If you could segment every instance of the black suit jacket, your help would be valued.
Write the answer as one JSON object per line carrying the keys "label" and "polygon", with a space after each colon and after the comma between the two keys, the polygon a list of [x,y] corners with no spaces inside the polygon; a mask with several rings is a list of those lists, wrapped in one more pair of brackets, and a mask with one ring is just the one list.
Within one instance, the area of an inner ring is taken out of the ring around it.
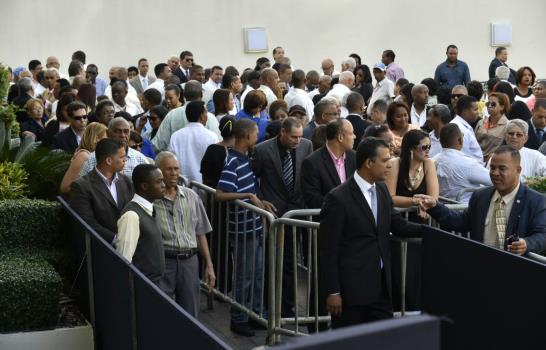
{"label": "black suit jacket", "polygon": [[[499,66],[504,66],[508,67],[508,65],[502,62],[498,59],[494,58],[491,62],[488,69],[489,77],[490,79],[495,78],[495,74],[496,68],[501,67]],[[513,84],[516,84],[516,72],[512,69],[510,67],[510,73],[508,81]]]}
{"label": "black suit jacket", "polygon": [[99,234],[108,242],[112,242],[117,232],[117,222],[124,207],[133,198],[134,192],[130,178],[118,172],[119,179],[116,185],[118,204],[116,204],[109,190],[96,170],[93,170],[71,184],[70,199],[70,206]]}
{"label": "black suit jacket", "polygon": [[524,147],[537,150],[542,144],[542,143],[546,141],[546,133],[544,133],[542,138],[540,141],[539,139],[535,132],[535,129],[532,123],[530,118],[527,122],[529,127],[528,132],[528,140],[525,144]]}
{"label": "black suit jacket", "polygon": [[356,137],[354,143],[353,148],[355,151],[363,136],[365,131],[368,126],[372,125],[371,121],[365,120],[359,115],[354,114],[350,114],[345,118],[352,124],[354,131],[354,133]]}
{"label": "black suit jacket", "polygon": [[[506,228],[506,237],[516,234],[521,238],[525,238],[528,251],[540,253],[546,250],[546,196],[535,191],[522,184],[521,184],[513,204],[508,220]],[[492,186],[474,192],[469,201],[468,208],[463,212],[455,212],[440,204],[428,211],[434,218],[440,222],[442,228],[449,231],[454,231],[464,233],[469,232],[471,239],[481,242],[484,240],[484,231],[486,219],[490,205],[491,199],[496,189]]]}
{"label": "black suit jacket", "polygon": [[[324,146],[315,151],[303,161],[301,171],[301,187],[303,194],[306,207],[314,209],[321,208],[324,200],[324,196],[334,188],[340,185],[341,181],[338,174],[333,161],[326,147]],[[345,165],[346,180],[353,176],[356,167],[355,152],[351,150],[346,152]]]}
{"label": "black suit jacket", "polygon": [[[419,236],[422,231],[422,225],[408,222],[394,209],[391,197],[384,183],[376,183],[377,189],[377,201],[378,225],[376,225],[371,209],[353,177],[333,190],[326,197],[321,212],[319,239],[321,268],[320,272],[322,289],[325,296],[340,292],[344,307],[352,305],[368,305],[377,301],[380,295],[383,275],[385,279],[388,292],[391,297],[391,274],[389,238],[389,232],[403,236]],[[383,271],[381,267],[381,260],[383,264]]]}
{"label": "black suit jacket", "polygon": [[301,165],[304,159],[312,153],[312,145],[310,141],[303,138],[295,151],[295,164],[293,164],[295,173],[294,191],[289,194],[284,182],[282,172],[282,163],[278,145],[278,137],[263,142],[257,146],[254,159],[252,166],[254,172],[259,181],[259,190],[262,198],[274,204],[277,209],[277,213],[279,216],[290,210],[303,208],[304,205],[300,187],[300,175]]}
{"label": "black suit jacket", "polygon": [[185,82],[189,81],[189,77],[186,76],[182,70],[180,66],[172,73],[175,75],[180,79],[181,83],[185,83]]}
{"label": "black suit jacket", "polygon": [[78,146],[78,143],[76,135],[72,129],[69,127],[64,130],[60,132],[53,136],[53,141],[51,147],[53,149],[61,149],[66,152],[72,154],[74,153]]}

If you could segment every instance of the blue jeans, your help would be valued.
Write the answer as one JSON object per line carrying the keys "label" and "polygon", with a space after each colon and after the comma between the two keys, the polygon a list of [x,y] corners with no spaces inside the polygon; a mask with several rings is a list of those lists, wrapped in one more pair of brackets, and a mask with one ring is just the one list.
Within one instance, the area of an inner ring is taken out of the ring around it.
{"label": "blue jeans", "polygon": [[[230,238],[231,252],[235,260],[233,272],[235,274],[232,292],[236,301],[247,308],[252,310],[259,315],[261,301],[263,272],[262,268],[263,258],[263,248],[261,242],[261,236],[256,236],[254,241],[251,235],[246,235],[246,243],[244,240],[243,234],[239,234],[236,240],[233,234]],[[231,321],[235,323],[242,323],[248,321],[248,315],[232,306],[231,311]],[[267,318],[265,309],[267,304],[264,304],[264,313],[263,317]],[[252,306],[250,305],[251,301],[252,294]]]}

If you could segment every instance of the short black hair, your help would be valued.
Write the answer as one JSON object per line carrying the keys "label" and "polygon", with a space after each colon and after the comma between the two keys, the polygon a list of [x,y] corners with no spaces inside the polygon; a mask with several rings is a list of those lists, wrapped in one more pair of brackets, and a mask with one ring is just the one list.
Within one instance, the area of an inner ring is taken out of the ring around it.
{"label": "short black hair", "polygon": [[298,128],[302,127],[302,125],[300,121],[297,118],[293,117],[287,117],[282,121],[282,125],[281,126],[284,131],[285,129],[285,132],[291,132],[293,128]]}
{"label": "short black hair", "polygon": [[356,64],[357,66],[361,65],[362,59],[361,61],[361,57],[358,54],[354,53],[353,53],[348,56],[354,59],[355,59]]}
{"label": "short black hair", "polygon": [[534,103],[533,111],[537,111],[539,108],[546,109],[546,98],[539,98],[535,100],[535,105]]}
{"label": "short black hair", "polygon": [[134,66],[129,66],[131,67],[128,67],[127,71],[129,72],[133,72],[137,74],[139,73],[138,68]]}
{"label": "short black hair", "polygon": [[198,122],[199,120],[200,115],[202,114],[205,109],[205,103],[202,101],[190,101],[186,106],[185,112],[188,122]]}
{"label": "short black hair", "polygon": [[515,94],[514,90],[509,82],[503,81],[501,81],[496,84],[492,90],[492,92],[497,92],[506,94],[509,98],[511,104],[514,103],[515,99]]}
{"label": "short black hair", "polygon": [[30,61],[28,65],[28,69],[31,71],[35,69],[36,69],[37,66],[41,65],[41,62],[39,60],[35,59],[34,59]]}
{"label": "short black hair", "polygon": [[479,100],[482,98],[484,92],[482,83],[478,81],[474,80],[468,82],[466,86],[468,93],[469,96],[472,96]]}
{"label": "short black hair", "polygon": [[459,98],[456,105],[456,109],[458,114],[460,115],[464,110],[468,110],[472,108],[472,104],[478,101],[475,97],[464,95]]}
{"label": "short black hair", "polygon": [[436,81],[432,78],[426,78],[421,81],[421,84],[423,84],[427,86],[429,90],[429,96],[436,96],[437,94],[438,85]]}
{"label": "short black hair", "polygon": [[159,168],[152,164],[138,164],[134,169],[132,173],[132,182],[136,193],[141,189],[142,184],[147,183],[152,179],[152,175],[155,171],[159,169]]}
{"label": "short black hair", "polygon": [[156,65],[155,64],[154,70],[154,74],[157,76],[155,77],[159,77],[164,70],[168,65],[165,63],[160,63]]}
{"label": "short black hair", "polygon": [[80,50],[76,50],[72,55],[72,60],[77,60],[84,64],[86,63],[86,54],[82,51]]}
{"label": "short black hair", "polygon": [[393,61],[394,61],[396,56],[393,50],[387,49],[389,50],[384,50],[384,52],[385,56],[389,58]]}
{"label": "short black hair", "polygon": [[181,87],[176,84],[168,84],[165,88],[165,92],[170,91],[175,91],[175,92],[179,97],[181,93]]}
{"label": "short black hair", "polygon": [[189,51],[182,51],[179,56],[180,60],[182,60],[187,56],[193,56],[193,54]]}
{"label": "short black hair", "polygon": [[454,145],[457,138],[462,137],[463,135],[460,129],[457,124],[453,123],[448,123],[441,129],[440,134],[440,142],[442,147],[445,148],[449,148],[449,147]]}
{"label": "short black hair", "polygon": [[363,97],[360,93],[356,92],[350,92],[347,97],[346,102],[346,107],[349,113],[351,113],[357,110],[360,106],[364,106],[365,102]]}
{"label": "short black hair", "polygon": [[336,138],[341,132],[342,134],[343,126],[343,119],[339,118],[338,118],[326,124],[326,139],[328,140],[332,140]]}
{"label": "short black hair", "polygon": [[101,114],[104,108],[108,106],[114,107],[114,105],[112,101],[108,99],[105,99],[98,102],[95,108],[95,114],[97,115]]}
{"label": "short black hair", "polygon": [[86,106],[83,102],[79,101],[74,101],[70,103],[69,103],[66,108],[66,112],[69,117],[72,117],[74,112],[78,110],[82,109],[86,110]]}
{"label": "short black hair", "polygon": [[510,145],[501,145],[492,153],[499,155],[497,154],[509,153],[512,159],[517,161],[519,164],[521,161],[521,156],[518,150],[512,146]]}
{"label": "short black hair", "polygon": [[77,76],[80,72],[80,70],[83,70],[83,64],[81,61],[77,60],[72,60],[69,65],[68,70],[68,72],[70,77]]}
{"label": "short black hair", "polygon": [[272,52],[273,56],[274,55],[276,54],[276,50],[283,47],[280,46],[278,46],[274,48]]}
{"label": "short black hair", "polygon": [[102,164],[107,158],[116,154],[120,148],[124,147],[120,141],[108,138],[106,138],[99,141],[96,146],[95,151],[95,155],[97,164]]}
{"label": "short black hair", "polygon": [[222,87],[226,89],[229,89],[232,83],[239,77],[238,75],[224,74],[222,78]]}
{"label": "short black hair", "polygon": [[360,142],[357,148],[356,153],[356,169],[360,169],[366,160],[370,159],[374,159],[377,155],[377,150],[382,147],[389,149],[389,145],[383,140],[375,137],[369,137]]}
{"label": "short black hair", "polygon": [[305,72],[302,70],[298,69],[292,72],[292,85],[297,88],[303,85],[304,85],[306,77]]}
{"label": "short black hair", "polygon": [[261,75],[259,71],[251,71],[250,73],[249,71],[247,78],[247,82],[250,82],[252,80],[259,80]]}
{"label": "short black hair", "polygon": [[506,47],[499,46],[501,47],[497,47],[495,51],[495,56],[498,56],[502,51],[506,50]]}
{"label": "short black hair", "polygon": [[160,104],[154,106],[149,109],[149,114],[153,114],[152,113],[156,115],[162,120],[165,118],[168,113],[168,109],[162,105],[158,105]]}
{"label": "short black hair", "polygon": [[451,44],[449,45],[448,45],[446,50],[446,54],[448,53],[449,49],[457,49],[458,51],[458,47],[456,45],[452,44]]}
{"label": "short black hair", "polygon": [[144,98],[153,106],[158,105],[161,103],[162,99],[161,93],[156,89],[155,88],[151,88],[146,90],[143,92],[143,98]]}
{"label": "short black hair", "polygon": [[145,58],[140,58],[138,61],[137,65],[138,65],[142,64],[140,63],[144,61],[149,61]]}
{"label": "short black hair", "polygon": [[254,130],[257,129],[257,125],[254,121],[244,118],[246,119],[241,119],[236,121],[234,125],[232,135],[237,139],[241,139],[247,137],[248,134]]}
{"label": "short black hair", "polygon": [[221,66],[215,65],[211,67],[211,74],[216,70],[222,70],[223,72],[223,68]]}

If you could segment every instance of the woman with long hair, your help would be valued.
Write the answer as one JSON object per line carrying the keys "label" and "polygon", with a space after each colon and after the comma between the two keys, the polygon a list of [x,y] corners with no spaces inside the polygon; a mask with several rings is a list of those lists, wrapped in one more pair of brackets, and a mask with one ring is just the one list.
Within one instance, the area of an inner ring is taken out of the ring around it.
{"label": "woman with long hair", "polygon": [[387,123],[393,135],[393,154],[397,156],[400,155],[401,149],[402,140],[404,136],[408,131],[413,130],[419,128],[409,122],[410,111],[408,107],[405,103],[401,102],[394,101],[388,106],[387,111]]}
{"label": "woman with long hair", "polygon": [[363,96],[366,107],[367,106],[373,92],[372,76],[369,67],[366,65],[359,65],[355,67],[353,72],[355,77],[355,87],[351,90],[359,93]]}
{"label": "woman with long hair", "polygon": [[97,143],[101,140],[107,137],[107,127],[102,124],[95,122],[88,124],[84,132],[79,146],[73,156],[69,167],[63,178],[60,187],[61,194],[69,194],[71,183],[78,179],[80,171],[92,152],[94,152]]}

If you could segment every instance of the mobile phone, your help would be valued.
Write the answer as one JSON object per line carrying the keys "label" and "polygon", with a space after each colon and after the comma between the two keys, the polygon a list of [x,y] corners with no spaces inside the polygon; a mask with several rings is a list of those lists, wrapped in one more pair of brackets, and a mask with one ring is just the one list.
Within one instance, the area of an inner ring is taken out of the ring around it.
{"label": "mobile phone", "polygon": [[514,235],[510,235],[507,239],[506,237],[505,244],[505,250],[508,250],[508,246],[515,242],[517,242],[519,240],[519,236],[516,234],[512,234]]}

